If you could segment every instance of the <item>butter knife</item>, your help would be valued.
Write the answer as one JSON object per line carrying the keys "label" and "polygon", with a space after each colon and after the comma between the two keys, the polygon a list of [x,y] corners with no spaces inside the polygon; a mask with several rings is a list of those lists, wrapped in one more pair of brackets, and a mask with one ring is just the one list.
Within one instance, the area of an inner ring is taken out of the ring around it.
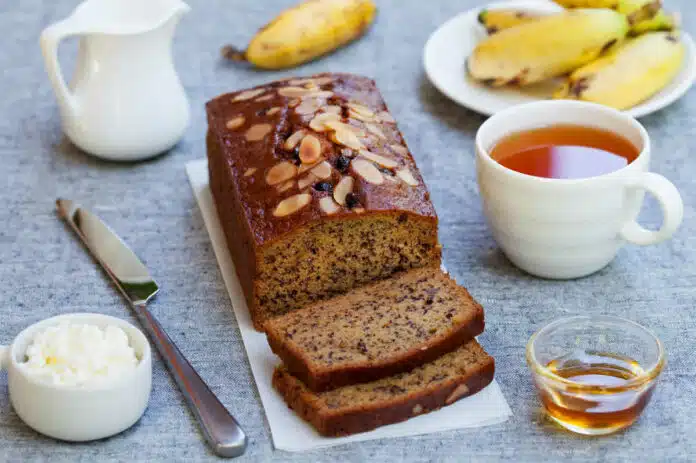
{"label": "butter knife", "polygon": [[57,204],[58,213],[71,227],[92,255],[113,281],[130,304],[141,324],[160,354],[181,391],[190,409],[199,423],[205,438],[217,455],[223,457],[235,457],[243,454],[247,444],[246,436],[238,423],[209,388],[193,368],[147,308],[147,304],[159,291],[158,285],[150,275],[146,267],[129,247],[103,222],[95,215],[70,200],[58,199]]}

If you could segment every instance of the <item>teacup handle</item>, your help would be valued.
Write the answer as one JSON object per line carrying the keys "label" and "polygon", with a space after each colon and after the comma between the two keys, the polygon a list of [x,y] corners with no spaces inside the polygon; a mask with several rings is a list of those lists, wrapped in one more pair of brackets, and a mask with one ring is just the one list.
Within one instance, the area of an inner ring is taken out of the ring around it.
{"label": "teacup handle", "polygon": [[47,27],[42,32],[40,38],[40,45],[45,63],[46,69],[57,98],[62,106],[74,109],[75,103],[73,95],[64,80],[57,54],[60,41],[69,36],[76,34],[75,30],[65,21],[61,21]]}
{"label": "teacup handle", "polygon": [[641,226],[636,220],[632,220],[624,225],[620,232],[620,236],[627,241],[639,245],[647,245],[659,243],[671,237],[683,220],[683,204],[681,196],[675,186],[663,176],[650,172],[646,172],[629,180],[626,186],[630,188],[641,188],[652,194],[658,201],[661,207],[663,215],[663,223],[659,230],[655,231],[649,230]]}
{"label": "teacup handle", "polygon": [[0,345],[0,371],[1,371],[6,368],[7,364],[9,363],[8,359],[9,351],[9,347]]}

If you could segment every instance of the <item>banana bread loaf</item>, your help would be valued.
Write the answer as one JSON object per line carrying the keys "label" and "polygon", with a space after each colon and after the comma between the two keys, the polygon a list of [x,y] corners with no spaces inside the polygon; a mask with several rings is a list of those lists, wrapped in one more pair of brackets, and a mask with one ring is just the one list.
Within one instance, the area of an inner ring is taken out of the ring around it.
{"label": "banana bread loaf", "polygon": [[306,78],[282,80],[251,89],[222,95],[206,104],[208,124],[207,149],[211,189],[234,263],[256,328],[261,329],[264,320],[346,291],[365,283],[384,278],[400,270],[440,263],[440,249],[437,238],[437,216],[429,198],[429,194],[403,138],[373,82],[363,77],[345,74],[322,74]]}
{"label": "banana bread loaf", "polygon": [[317,429],[320,434],[328,436],[338,436],[367,431],[381,426],[406,420],[414,416],[432,411],[480,391],[494,379],[494,360],[473,340],[459,348],[411,371],[369,383],[346,386],[329,391],[318,393],[312,392],[297,378],[290,374],[282,365],[276,368],[273,378],[273,384],[293,410]]}
{"label": "banana bread loaf", "polygon": [[461,287],[438,267],[425,267],[398,274],[388,279],[356,289],[348,293],[269,320],[264,324],[268,340],[273,351],[282,359],[287,370],[304,382],[311,391],[319,392],[346,385],[371,381],[412,369],[457,348],[482,332],[484,328],[483,308]]}

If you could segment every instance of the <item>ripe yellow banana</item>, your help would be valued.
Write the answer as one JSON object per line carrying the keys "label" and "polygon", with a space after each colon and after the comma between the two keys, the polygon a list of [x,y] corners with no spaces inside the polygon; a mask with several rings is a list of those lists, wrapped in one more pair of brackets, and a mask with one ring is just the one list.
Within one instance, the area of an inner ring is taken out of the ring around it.
{"label": "ripe yellow banana", "polygon": [[596,59],[603,51],[623,40],[628,31],[628,24],[625,16],[609,9],[589,9],[585,10],[572,10],[543,17],[535,21],[523,24],[498,32],[479,43],[467,60],[467,66],[470,76],[491,86],[500,86],[512,83],[522,85],[529,84],[565,74]]}
{"label": "ripe yellow banana", "polygon": [[254,36],[245,51],[240,51],[231,46],[223,47],[223,55],[230,59],[247,61],[260,68],[269,69],[280,69],[293,67],[321,56],[359,37],[373,21],[376,11],[376,7],[372,0],[306,0],[298,5],[286,10],[265,26]]}
{"label": "ripe yellow banana", "polygon": [[489,34],[493,34],[501,30],[510,28],[515,26],[533,21],[539,18],[541,16],[532,13],[513,9],[494,9],[490,10],[484,9],[479,13],[478,18],[479,23],[483,25]]}
{"label": "ripe yellow banana", "polygon": [[636,35],[650,31],[663,30],[674,30],[678,25],[678,16],[667,14],[662,8],[662,0],[553,0],[558,4],[566,8],[610,8],[623,14],[627,15],[631,28],[631,33]]}
{"label": "ripe yellow banana", "polygon": [[671,32],[651,32],[629,40],[625,44],[606,55],[572,73],[565,84],[555,93],[554,98],[576,99],[598,103],[620,109],[626,109],[632,107],[648,98],[666,86],[680,70],[684,55],[684,47],[678,36]]}

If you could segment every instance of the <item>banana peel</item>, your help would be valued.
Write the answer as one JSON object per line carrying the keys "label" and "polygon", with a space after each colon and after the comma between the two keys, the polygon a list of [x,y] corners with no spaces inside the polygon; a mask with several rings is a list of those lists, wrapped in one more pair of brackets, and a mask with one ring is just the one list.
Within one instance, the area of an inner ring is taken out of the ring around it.
{"label": "banana peel", "polygon": [[609,8],[626,15],[631,26],[631,35],[637,35],[651,31],[670,31],[678,28],[680,22],[678,14],[670,14],[664,11],[661,0],[553,0],[558,4],[566,8]]}
{"label": "banana peel", "polygon": [[502,30],[533,21],[542,16],[521,10],[513,9],[482,9],[478,16],[478,21],[486,30],[489,34],[493,34]]}
{"label": "banana peel", "polygon": [[680,70],[684,59],[685,51],[683,44],[675,32],[649,32],[638,37],[630,39],[622,46],[617,48],[593,62],[574,71],[553,96],[557,99],[574,99],[598,103],[621,110],[630,108],[649,98],[670,83]]}
{"label": "banana peel", "polygon": [[222,53],[225,58],[237,61],[246,61],[259,68],[272,70],[294,67],[322,56],[360,37],[373,22],[376,12],[376,7],[372,0],[307,0],[282,12],[272,21],[261,29],[251,40],[246,50],[242,51],[230,45],[223,47]]}

